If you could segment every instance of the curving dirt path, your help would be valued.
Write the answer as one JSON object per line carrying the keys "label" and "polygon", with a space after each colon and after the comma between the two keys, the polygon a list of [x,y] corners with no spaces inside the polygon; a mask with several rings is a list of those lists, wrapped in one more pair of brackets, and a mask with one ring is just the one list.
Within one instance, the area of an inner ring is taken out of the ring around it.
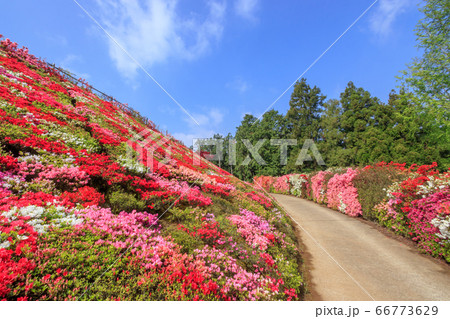
{"label": "curving dirt path", "polygon": [[417,249],[388,236],[379,231],[374,226],[306,200],[284,195],[272,194],[275,199],[283,206],[299,226],[301,239],[305,250],[310,279],[311,299],[332,301],[337,300],[450,300],[450,266],[417,252]]}

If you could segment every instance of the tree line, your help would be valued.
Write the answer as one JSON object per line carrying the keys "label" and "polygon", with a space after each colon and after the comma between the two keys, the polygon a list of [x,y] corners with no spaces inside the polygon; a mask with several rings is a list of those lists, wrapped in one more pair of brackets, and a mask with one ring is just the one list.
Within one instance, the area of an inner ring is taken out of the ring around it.
{"label": "tree line", "polygon": [[[422,49],[423,56],[414,60],[402,74],[399,89],[391,91],[386,104],[366,90],[350,81],[339,99],[327,99],[319,87],[310,85],[304,77],[295,84],[286,114],[282,114],[276,110],[269,110],[259,119],[247,113],[233,135],[222,136],[217,133],[214,138],[223,140],[223,156],[220,161],[212,160],[218,165],[242,179],[249,180],[258,175],[266,175],[277,176],[300,171],[304,172],[332,167],[363,166],[382,161],[421,165],[437,162],[440,169],[450,168],[449,129],[450,89],[450,3],[446,1],[427,0],[421,10],[424,14],[424,18],[418,22],[416,29],[418,47]],[[295,165],[304,140],[313,140],[326,165],[319,165],[316,160],[306,161],[301,165]],[[264,160],[266,165],[261,165],[254,160],[246,165],[241,165],[250,153],[244,140],[250,141],[252,145],[265,138],[264,143],[260,147],[258,152]],[[296,139],[297,143],[288,147],[286,166],[280,164],[280,146],[270,144],[270,139]],[[216,153],[213,146],[209,146],[206,151]],[[236,161],[231,160],[230,152],[235,152]]]}

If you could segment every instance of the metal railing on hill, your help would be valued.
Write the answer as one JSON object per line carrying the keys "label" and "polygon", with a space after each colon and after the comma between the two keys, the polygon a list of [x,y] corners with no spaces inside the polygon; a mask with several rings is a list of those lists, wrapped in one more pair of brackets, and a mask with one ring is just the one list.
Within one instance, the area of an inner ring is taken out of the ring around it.
{"label": "metal railing on hill", "polygon": [[17,43],[13,42],[8,39],[2,40],[2,35],[0,35],[0,47],[1,49],[17,59],[34,67],[43,69],[48,72],[49,71],[57,74],[64,79],[69,81],[75,85],[80,86],[90,91],[101,99],[109,102],[147,126],[154,130],[160,131],[158,127],[150,120],[126,104],[122,103],[111,96],[97,89],[80,78],[76,78],[74,74],[62,68],[38,58],[28,52],[28,48],[18,48]]}
{"label": "metal railing on hill", "polygon": [[119,101],[113,97],[101,91],[89,84],[84,80],[80,78],[76,78],[72,73],[66,70],[51,63],[45,62],[47,68],[54,72],[59,74],[60,76],[74,84],[74,85],[81,86],[94,94],[101,99],[109,102],[118,107],[123,111],[127,113],[137,119],[142,123],[147,126],[151,127],[153,129],[157,129],[156,125],[150,120],[146,117],[141,115],[140,113],[129,106]]}
{"label": "metal railing on hill", "polygon": [[76,78],[75,75],[68,71],[51,63],[45,61],[29,53],[27,48],[18,48],[18,44],[7,39],[3,39],[3,37],[0,33],[0,49],[1,49],[17,59],[36,68],[44,69],[47,72],[52,72],[69,81],[75,85],[80,86],[88,90],[100,98],[111,103],[137,120],[146,126],[166,136],[166,137],[183,145],[185,144],[174,137],[167,131],[164,134],[157,125],[134,109],[126,104],[122,103],[111,96],[97,89],[80,78]]}

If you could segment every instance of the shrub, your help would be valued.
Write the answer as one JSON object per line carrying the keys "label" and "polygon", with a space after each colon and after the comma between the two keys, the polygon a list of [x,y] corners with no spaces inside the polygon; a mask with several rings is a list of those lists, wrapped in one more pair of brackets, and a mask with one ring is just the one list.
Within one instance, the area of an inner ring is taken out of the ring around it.
{"label": "shrub", "polygon": [[109,202],[111,210],[114,214],[118,214],[122,211],[129,212],[134,211],[132,210],[142,211],[146,209],[146,204],[144,201],[136,199],[134,195],[126,193],[119,191],[114,191],[109,197]]}
{"label": "shrub", "polygon": [[289,182],[289,175],[286,175],[276,178],[275,184],[274,182],[273,187],[274,192],[279,193],[285,194],[289,194],[290,185]]}
{"label": "shrub", "polygon": [[395,182],[399,181],[402,178],[401,171],[393,167],[383,167],[378,166],[374,167],[368,167],[360,171],[360,173],[354,178],[353,183],[357,190],[359,203],[360,203],[363,217],[369,220],[376,220],[376,217],[374,209],[375,205],[379,204],[386,196],[386,189]]}
{"label": "shrub", "polygon": [[306,192],[308,183],[307,176],[303,174],[293,174],[289,176],[289,183],[291,184],[290,193],[298,197],[306,198],[308,194]]}
{"label": "shrub", "polygon": [[273,184],[275,180],[274,177],[268,176],[262,176],[256,177],[255,175],[254,179],[254,183],[256,187],[261,189],[261,188],[268,192],[270,192]]}
{"label": "shrub", "polygon": [[450,176],[448,173],[439,175],[425,167],[420,167],[409,173],[411,177],[401,182],[393,183],[387,190],[387,196],[388,200],[377,206],[377,217],[382,224],[399,234],[415,241],[422,250],[434,256],[443,258],[450,262],[450,244],[447,239],[446,232],[446,221],[450,212],[448,208],[450,205]]}
{"label": "shrub", "polygon": [[[338,210],[350,216],[361,216],[369,220],[374,220],[383,226],[415,242],[422,251],[438,258],[443,258],[450,263],[450,171],[440,173],[436,170],[437,164],[419,166],[415,164],[408,168],[404,164],[380,162],[372,166],[367,166],[360,169],[352,169],[334,168],[308,176],[298,174],[286,175],[275,179],[277,184],[282,182],[284,178],[288,178],[289,184],[289,192],[296,196],[313,200],[319,203],[327,203],[328,207]],[[270,247],[271,256],[276,255],[275,247]],[[280,224],[271,219],[274,225]]]}
{"label": "shrub", "polygon": [[326,199],[326,182],[327,184],[328,180],[326,180],[326,177],[331,175],[332,177],[332,173],[328,171],[320,171],[315,175],[311,178],[311,182],[312,194],[313,200],[317,202],[318,203],[324,203]]}
{"label": "shrub", "polygon": [[98,192],[94,188],[86,186],[79,189],[75,192],[64,192],[61,196],[63,203],[71,207],[70,203],[75,204],[80,204],[85,207],[92,206],[99,206],[104,204],[105,200],[104,195]]}
{"label": "shrub", "polygon": [[255,191],[251,191],[253,192],[246,193],[247,197],[248,197],[262,205],[266,207],[266,208],[270,208],[274,206],[273,205],[271,199],[267,197],[264,194],[260,193],[256,193]]}
{"label": "shrub", "polygon": [[342,174],[336,174],[329,180],[327,192],[328,207],[335,209],[337,209],[343,213],[352,216],[356,216],[361,215],[361,206],[358,200],[358,195],[357,190],[352,183],[354,178],[357,176],[358,172],[352,168],[348,168],[346,173]]}

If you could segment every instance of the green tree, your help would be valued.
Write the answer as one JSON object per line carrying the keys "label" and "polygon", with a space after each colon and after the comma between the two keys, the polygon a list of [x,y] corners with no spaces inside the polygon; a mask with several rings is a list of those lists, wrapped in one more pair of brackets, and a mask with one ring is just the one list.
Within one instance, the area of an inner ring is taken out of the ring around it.
{"label": "green tree", "polygon": [[342,114],[342,109],[338,100],[334,99],[331,99],[324,103],[324,107],[325,109],[320,120],[320,126],[321,128],[319,138],[319,149],[327,166],[331,167],[342,166],[343,138],[343,133],[340,128],[340,118]]}
{"label": "green tree", "polygon": [[[298,143],[291,153],[287,168],[288,171],[293,172],[297,171],[301,168],[296,167],[297,156],[303,144],[306,139],[311,139],[316,143],[318,140],[320,125],[320,118],[326,96],[322,95],[320,88],[316,87],[317,86],[312,87],[307,83],[305,78],[302,79],[296,83],[289,103],[290,107],[286,115],[286,126],[289,138],[296,139]],[[310,161],[304,163],[301,167],[302,170],[310,170],[318,167],[315,161]]]}
{"label": "green tree", "polygon": [[340,122],[341,129],[344,135],[343,140],[343,149],[342,153],[344,165],[361,165],[369,162],[371,151],[367,144],[367,140],[369,133],[372,137],[375,132],[369,130],[370,125],[375,123],[375,110],[379,104],[378,99],[372,97],[369,92],[361,88],[356,88],[353,82],[349,82],[345,90],[341,95],[342,114]]}
{"label": "green tree", "polygon": [[394,109],[391,105],[383,103],[376,98],[374,98],[374,106],[372,112],[372,117],[368,124],[370,124],[366,131],[364,140],[365,144],[365,148],[369,154],[368,161],[360,163],[361,165],[370,164],[383,161],[388,162],[393,161],[391,150],[393,140],[391,132],[394,126],[393,117]]}
{"label": "green tree", "polygon": [[440,149],[438,143],[430,137],[431,133],[430,128],[425,117],[417,116],[416,112],[417,108],[413,103],[412,93],[401,89],[399,93],[391,91],[388,104],[392,106],[394,110],[392,118],[393,126],[390,133],[393,140],[391,148],[392,160],[401,163],[406,163],[410,165],[415,163],[420,164],[428,164],[434,161],[442,163],[440,156]]}
{"label": "green tree", "polygon": [[270,110],[263,115],[255,130],[254,139],[255,142],[262,139],[266,140],[260,150],[261,157],[266,161],[266,165],[263,166],[258,170],[257,175],[268,175],[277,176],[285,174],[285,165],[280,164],[280,146],[272,144],[270,140],[279,139],[285,139],[287,135],[286,120],[284,116],[275,110]]}
{"label": "green tree", "polygon": [[253,161],[248,165],[242,165],[243,161],[249,154],[248,148],[244,145],[243,140],[246,139],[251,140],[252,144],[255,139],[254,134],[255,130],[259,124],[259,122],[257,118],[250,114],[246,114],[240,124],[237,128],[235,138],[236,136],[236,166],[234,170],[234,174],[239,178],[247,181],[251,180],[256,173],[258,168]]}
{"label": "green tree", "polygon": [[441,120],[446,119],[448,122],[450,95],[450,2],[445,0],[425,0],[426,4],[419,10],[426,16],[416,25],[417,46],[423,50],[423,56],[414,60],[409,66],[409,70],[404,72],[404,81],[422,103],[429,107],[434,114],[438,116]]}
{"label": "green tree", "polygon": [[[287,133],[285,117],[276,110],[270,110],[264,114],[260,120],[249,114],[245,115],[241,123],[236,132],[236,166],[233,173],[240,178],[246,180],[250,180],[257,175],[271,175],[273,176],[285,174],[285,165],[280,165],[280,147],[270,142],[274,139],[282,139],[286,138]],[[263,164],[258,163],[253,157],[247,146],[244,142],[246,139],[251,146],[256,147],[259,141],[264,141],[258,149],[258,153],[265,163]],[[251,162],[246,161],[248,155]]]}
{"label": "green tree", "polygon": [[449,123],[450,105],[450,2],[446,0],[426,0],[424,6],[419,10],[424,14],[424,18],[419,21],[416,27],[417,46],[424,51],[422,57],[414,59],[407,70],[403,72],[402,85],[414,93],[410,97],[413,101],[416,116],[426,119],[428,138],[439,150],[439,156],[433,160],[441,159],[441,168],[446,168],[450,163],[449,157],[450,129]]}
{"label": "green tree", "polygon": [[303,78],[296,83],[289,103],[290,107],[286,115],[287,127],[291,132],[291,138],[310,139],[317,140],[319,128],[320,128],[320,116],[326,96],[322,95],[320,88],[316,87],[317,86],[312,87],[306,83],[306,79]]}

